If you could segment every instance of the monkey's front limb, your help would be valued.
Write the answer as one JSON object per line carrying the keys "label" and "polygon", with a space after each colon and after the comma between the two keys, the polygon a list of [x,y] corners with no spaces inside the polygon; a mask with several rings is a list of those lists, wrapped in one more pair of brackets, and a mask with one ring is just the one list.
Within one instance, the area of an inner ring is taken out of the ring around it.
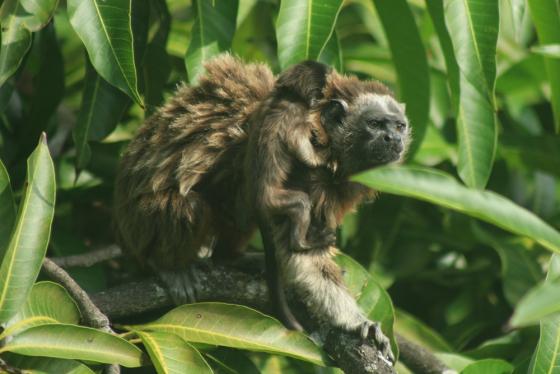
{"label": "monkey's front limb", "polygon": [[313,251],[302,253],[294,253],[280,248],[277,255],[280,274],[284,277],[284,283],[304,304],[309,312],[316,318],[321,320],[330,325],[338,327],[344,330],[357,333],[364,339],[372,338],[378,346],[384,358],[394,363],[395,359],[391,349],[389,339],[383,335],[379,323],[370,321],[362,312],[354,299],[343,284],[341,270],[332,259],[334,248],[331,250]]}

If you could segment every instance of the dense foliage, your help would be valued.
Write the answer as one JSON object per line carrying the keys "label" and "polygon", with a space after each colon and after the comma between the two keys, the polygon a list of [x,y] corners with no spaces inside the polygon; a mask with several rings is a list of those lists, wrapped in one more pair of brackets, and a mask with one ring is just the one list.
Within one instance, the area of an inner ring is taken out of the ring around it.
{"label": "dense foliage", "polygon": [[[37,280],[44,255],[61,256],[82,253],[114,242],[111,224],[112,190],[120,152],[145,118],[171,95],[178,81],[196,82],[204,61],[223,51],[231,51],[248,61],[264,61],[277,71],[304,59],[317,59],[364,79],[378,79],[390,85],[405,104],[414,132],[414,141],[405,166],[370,170],[354,179],[381,191],[376,203],[365,205],[346,219],[339,233],[339,247],[352,258],[340,256],[349,287],[371,319],[382,320],[384,331],[393,338],[393,330],[437,354],[449,367],[464,373],[560,373],[560,261],[553,253],[560,252],[560,46],[560,6],[557,0],[131,0],[2,0],[0,11],[0,324],[0,358],[11,366],[52,373],[90,373],[101,370],[94,362],[139,367],[145,351],[154,365],[131,370],[163,373],[196,372],[259,373],[288,372],[329,372],[319,348],[301,334],[289,333],[275,320],[246,307],[218,303],[181,306],[143,326],[125,320],[121,336],[79,325],[81,315],[72,299],[59,284]],[[96,292],[127,279],[131,266],[125,261],[114,260],[94,267],[70,269],[71,276],[88,292]],[[210,311],[216,316],[212,323],[198,325],[197,314]],[[405,374],[408,369],[399,363],[397,370]]]}

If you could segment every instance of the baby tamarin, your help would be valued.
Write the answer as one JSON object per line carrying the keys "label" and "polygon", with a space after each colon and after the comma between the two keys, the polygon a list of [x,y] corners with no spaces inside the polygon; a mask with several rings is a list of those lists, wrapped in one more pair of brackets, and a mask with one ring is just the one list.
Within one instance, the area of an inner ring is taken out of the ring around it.
{"label": "baby tamarin", "polygon": [[[373,193],[370,189],[347,180],[349,175],[367,168],[401,160],[408,144],[408,124],[403,109],[384,85],[343,76],[321,64],[308,62],[292,67],[276,79],[265,65],[245,64],[227,54],[210,61],[197,87],[180,87],[172,99],[145,123],[123,156],[116,183],[115,212],[118,239],[124,250],[158,271],[175,270],[179,275],[195,259],[210,250],[214,259],[232,259],[242,252],[257,226],[262,229],[266,252],[274,248],[274,261],[266,260],[269,266],[277,266],[282,285],[301,298],[315,316],[341,328],[357,332],[364,337],[373,336],[388,356],[392,358],[388,342],[377,325],[368,320],[343,285],[340,270],[333,261],[332,234],[346,212]],[[172,280],[175,296],[188,291],[188,286]]]}

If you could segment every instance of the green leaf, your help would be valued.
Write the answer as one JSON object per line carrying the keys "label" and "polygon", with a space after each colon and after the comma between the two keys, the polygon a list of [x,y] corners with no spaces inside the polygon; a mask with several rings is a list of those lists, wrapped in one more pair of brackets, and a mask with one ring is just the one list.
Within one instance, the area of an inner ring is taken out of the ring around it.
{"label": "green leaf", "polygon": [[25,301],[38,274],[46,251],[50,236],[50,231],[54,213],[56,188],[54,168],[46,142],[47,137],[43,136],[35,150],[28,159],[26,185],[20,205],[15,226],[12,232],[9,244],[0,268],[0,321],[5,322],[15,315]]}
{"label": "green leaf", "polygon": [[58,4],[58,0],[20,0],[21,6],[27,14],[24,20],[24,24],[26,28],[33,32],[38,31],[48,24],[53,16]]}
{"label": "green leaf", "polygon": [[185,56],[185,62],[190,82],[195,84],[204,70],[203,63],[212,57],[230,48],[235,31],[238,4],[238,0],[217,0],[211,1],[199,0],[195,0],[197,17],[193,27],[190,43]]}
{"label": "green leaf", "polygon": [[[512,326],[517,327],[532,325],[538,323],[539,321],[552,314],[560,312],[560,281],[556,281],[552,282],[546,282],[535,287],[524,296],[518,304],[510,322]],[[558,316],[552,316],[553,319]]]}
{"label": "green leaf", "polygon": [[320,365],[325,365],[320,349],[302,333],[287,330],[282,324],[273,318],[245,306],[207,302],[180,306],[172,310],[156,321],[143,325],[132,326],[134,330],[164,332],[175,334],[188,342],[212,344],[242,349],[246,349],[284,355],[293,357]]}
{"label": "green leaf", "polygon": [[324,48],[321,52],[317,60],[335,68],[339,72],[343,72],[343,61],[342,50],[340,45],[340,41],[338,35],[336,31],[334,31],[331,36]]}
{"label": "green leaf", "polygon": [[360,174],[351,179],[382,192],[411,197],[426,201],[461,212],[490,223],[519,235],[527,236],[552,251],[560,253],[560,233],[529,211],[519,206],[502,196],[490,191],[483,191],[470,189],[460,184],[454,178],[447,174],[433,169],[418,167],[401,167],[384,167],[371,170]]}
{"label": "green leaf", "polygon": [[95,374],[95,372],[83,364],[77,361],[42,357],[32,357],[7,353],[6,352],[3,356],[10,365],[24,370],[25,374],[54,374],[52,373],[61,374]]}
{"label": "green leaf", "polygon": [[17,314],[8,322],[6,328],[0,335],[0,339],[16,334],[31,327],[45,324],[58,323],[77,324],[80,320],[80,313],[74,301],[63,287],[55,283],[46,281],[34,284],[25,304],[19,309]]}
{"label": "green leaf", "polygon": [[91,152],[88,141],[100,141],[113,131],[123,114],[128,105],[129,101],[128,97],[120,91],[105,81],[88,62],[83,95],[81,107],[76,124],[73,131],[73,138],[76,145],[76,156],[75,163],[78,171],[84,169],[91,159]]}
{"label": "green leaf", "polygon": [[516,305],[519,301],[529,290],[540,282],[544,276],[540,266],[535,257],[531,255],[527,249],[519,239],[515,240],[495,237],[481,228],[476,224],[473,231],[478,239],[495,249],[500,257],[502,272],[502,280],[505,297],[512,306]]}
{"label": "green leaf", "polygon": [[158,332],[152,332],[150,333],[137,331],[136,332],[141,339],[156,369],[158,374],[187,373],[212,373],[211,369],[200,353],[193,346],[186,342],[178,336],[170,333]]}
{"label": "green leaf", "polygon": [[538,46],[531,48],[531,51],[535,53],[540,54],[546,57],[554,58],[559,59],[560,57],[560,44],[547,44],[549,45],[544,45]]}
{"label": "green leaf", "polygon": [[445,23],[443,0],[426,0],[426,5],[442,49],[448,74],[448,83],[453,103],[453,110],[457,111],[460,93],[459,88],[459,68],[455,56],[451,39]]}
{"label": "green leaf", "polygon": [[412,13],[406,0],[373,0],[388,41],[398,78],[400,97],[406,104],[406,111],[413,129],[414,137],[409,151],[412,156],[420,145],[425,134],[429,116],[430,98],[430,82],[428,64],[425,50]]}
{"label": "green leaf", "polygon": [[411,315],[401,310],[397,309],[396,312],[395,326],[394,327],[396,332],[407,339],[420,345],[420,346],[428,348],[434,351],[445,352],[452,352],[453,350],[449,344],[435,331]]}
{"label": "green leaf", "polygon": [[133,37],[131,26],[132,0],[112,0],[110,3],[102,0],[67,0],[67,8],[71,24],[87,49],[90,60],[99,74],[108,82],[126,93],[142,106],[142,100],[138,92],[137,83],[137,72],[134,57]]}
{"label": "green leaf", "polygon": [[2,161],[0,159],[0,262],[2,259],[9,243],[10,236],[16,217],[16,208],[11,187],[9,175]]}
{"label": "green leaf", "polygon": [[473,363],[464,368],[461,372],[461,374],[486,374],[490,373],[495,374],[508,374],[513,372],[514,367],[510,364],[504,360],[492,359],[485,359]]}
{"label": "green leaf", "polygon": [[[534,0],[528,0],[529,8],[541,45],[555,44],[560,44],[560,4],[556,1]],[[560,132],[560,62],[559,58],[545,57],[545,63],[551,90],[551,103],[554,114],[556,133]]]}
{"label": "green leaf", "polygon": [[445,19],[453,45],[459,69],[460,80],[459,85],[460,89],[459,110],[457,118],[457,123],[459,139],[459,148],[458,171],[463,181],[470,187],[484,188],[489,178],[492,169],[496,148],[497,133],[494,106],[494,95],[496,75],[496,48],[499,23],[498,0],[483,1],[475,0],[445,0]]}
{"label": "green leaf", "polygon": [[[560,315],[549,316],[546,320],[541,321],[540,326],[540,335],[537,347],[534,353],[528,373],[532,374],[549,373],[553,373],[555,369],[560,366]],[[546,282],[554,282],[557,284],[560,279],[560,256],[554,254],[551,259]]]}
{"label": "green leaf", "polygon": [[276,33],[278,45],[278,56],[281,68],[283,69],[298,62],[309,59],[314,60],[318,58],[329,40],[334,30],[337,18],[343,4],[343,0],[282,0],[280,4],[280,8],[276,24]]}
{"label": "green leaf", "polygon": [[344,271],[344,282],[349,291],[357,300],[358,304],[370,320],[380,322],[382,330],[391,341],[392,350],[398,358],[398,347],[393,333],[394,311],[390,297],[387,293],[377,282],[360,264],[350,257],[339,253],[335,259],[337,263]]}
{"label": "green leaf", "polygon": [[18,0],[6,0],[0,9],[0,22],[2,26],[0,56],[0,87],[4,84],[8,78],[16,72],[31,45],[31,32],[24,26],[24,19],[26,14]]}
{"label": "green leaf", "polygon": [[30,328],[12,338],[0,349],[0,353],[5,352],[12,352],[26,355],[70,359],[84,360],[102,363],[117,364],[127,367],[139,367],[142,363],[142,351],[136,346],[117,336],[91,328],[73,325],[61,324],[49,324]]}

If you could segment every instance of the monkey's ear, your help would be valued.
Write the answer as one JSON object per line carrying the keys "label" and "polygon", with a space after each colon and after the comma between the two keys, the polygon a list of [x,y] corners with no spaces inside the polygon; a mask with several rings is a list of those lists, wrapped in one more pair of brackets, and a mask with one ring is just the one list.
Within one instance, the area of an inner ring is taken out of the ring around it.
{"label": "monkey's ear", "polygon": [[324,125],[328,125],[338,123],[340,123],[346,114],[348,110],[348,105],[345,100],[339,99],[331,99],[326,105],[321,114]]}

